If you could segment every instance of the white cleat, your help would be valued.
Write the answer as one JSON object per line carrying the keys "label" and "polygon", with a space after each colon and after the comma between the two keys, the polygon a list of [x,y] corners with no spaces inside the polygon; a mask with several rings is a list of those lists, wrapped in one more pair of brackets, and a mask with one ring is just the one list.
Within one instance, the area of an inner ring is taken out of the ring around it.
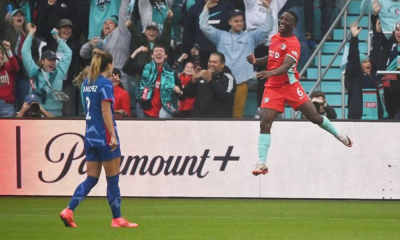
{"label": "white cleat", "polygon": [[347,135],[343,134],[339,134],[337,137],[338,140],[342,142],[345,146],[350,147],[352,147],[353,143],[352,141]]}
{"label": "white cleat", "polygon": [[256,165],[255,169],[252,172],[253,175],[257,176],[261,174],[266,175],[264,174],[268,173],[268,168],[265,163],[261,162],[257,162]]}

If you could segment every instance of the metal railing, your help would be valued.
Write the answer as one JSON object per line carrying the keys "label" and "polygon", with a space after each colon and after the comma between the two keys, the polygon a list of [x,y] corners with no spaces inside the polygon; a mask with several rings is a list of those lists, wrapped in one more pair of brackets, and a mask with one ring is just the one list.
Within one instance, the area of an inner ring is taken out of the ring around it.
{"label": "metal railing", "polygon": [[[347,17],[348,7],[351,1],[352,0],[348,0],[345,4],[342,9],[325,35],[318,46],[313,53],[305,65],[300,73],[300,78],[304,76],[305,73],[317,54],[318,54],[318,78],[316,82],[309,92],[310,95],[321,83],[323,77],[325,76],[342,49],[345,45],[352,33],[347,34],[347,27],[348,25],[347,21]],[[331,34],[338,23],[341,19],[342,16],[344,16],[343,31],[343,40],[341,44],[333,56],[328,64],[325,68],[322,73],[321,65],[322,47],[328,38]],[[297,118],[300,112],[295,112],[292,108],[292,118]],[[364,13],[360,13],[358,17],[357,22],[363,17]],[[342,102],[342,107],[346,105]]]}

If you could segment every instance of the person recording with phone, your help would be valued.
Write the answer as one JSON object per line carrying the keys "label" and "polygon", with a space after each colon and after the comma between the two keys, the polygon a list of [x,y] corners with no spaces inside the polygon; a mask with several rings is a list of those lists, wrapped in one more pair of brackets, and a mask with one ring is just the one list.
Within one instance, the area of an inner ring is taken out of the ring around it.
{"label": "person recording with phone", "polygon": [[40,105],[40,102],[39,97],[33,94],[31,94],[26,96],[24,104],[22,106],[21,111],[17,112],[15,117],[19,118],[26,117],[30,117],[34,118],[39,117],[46,117],[51,118],[49,117],[54,117],[54,115],[50,113]]}

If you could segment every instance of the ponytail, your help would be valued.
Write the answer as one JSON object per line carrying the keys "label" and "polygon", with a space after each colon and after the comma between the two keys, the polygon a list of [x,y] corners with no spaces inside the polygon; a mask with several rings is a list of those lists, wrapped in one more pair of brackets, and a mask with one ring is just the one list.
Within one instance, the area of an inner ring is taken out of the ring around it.
{"label": "ponytail", "polygon": [[90,84],[96,80],[102,72],[106,71],[107,69],[108,64],[112,63],[113,62],[113,58],[111,54],[109,52],[103,51],[99,49],[94,49],[93,52],[93,56],[90,68],[89,77],[89,84]]}

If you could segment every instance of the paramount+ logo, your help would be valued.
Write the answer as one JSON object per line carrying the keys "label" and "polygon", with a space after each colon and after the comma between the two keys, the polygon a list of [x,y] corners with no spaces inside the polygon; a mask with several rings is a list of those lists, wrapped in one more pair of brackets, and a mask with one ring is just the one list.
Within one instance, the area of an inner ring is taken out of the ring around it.
{"label": "paramount+ logo", "polygon": [[[225,171],[229,163],[234,162],[239,162],[240,156],[234,156],[234,146],[227,146],[225,153],[213,155],[212,149],[204,149],[192,155],[185,156],[181,155],[162,156],[160,155],[151,156],[147,155],[129,155],[121,157],[121,175],[140,176],[148,175],[153,176],[163,175],[168,176],[181,176],[186,175],[204,179],[210,173],[207,169],[207,164],[211,161],[220,164],[219,171]],[[45,156],[46,160],[54,164],[63,164],[62,170],[55,179],[47,179],[45,171],[38,171],[39,180],[45,183],[54,183],[63,179],[71,169],[72,164],[76,161],[79,163],[78,172],[81,175],[86,174],[85,165],[85,154],[83,148],[84,136],[80,134],[71,132],[69,133],[62,133],[53,137],[46,145],[45,152]],[[63,141],[63,137],[71,137],[72,134],[77,139],[70,149],[58,149],[56,154],[54,154],[55,150],[52,146],[58,141]]]}

